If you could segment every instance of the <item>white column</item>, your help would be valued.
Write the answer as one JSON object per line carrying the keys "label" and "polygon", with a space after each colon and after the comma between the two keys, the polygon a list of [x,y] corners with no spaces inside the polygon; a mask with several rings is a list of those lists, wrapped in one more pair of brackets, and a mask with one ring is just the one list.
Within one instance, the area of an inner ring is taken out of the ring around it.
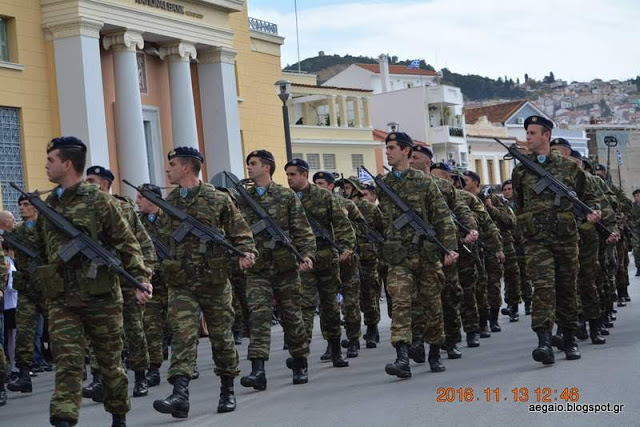
{"label": "white column", "polygon": [[371,127],[371,115],[370,102],[370,98],[368,97],[364,97],[363,99],[362,97],[363,109],[364,123],[364,127],[369,128]]}
{"label": "white column", "polygon": [[490,182],[489,181],[488,164],[487,159],[484,155],[481,159],[482,169],[481,184],[485,184]]}
{"label": "white column", "polygon": [[493,182],[489,184],[497,184],[501,183],[501,179],[500,164],[499,160],[501,160],[497,157],[494,157],[493,162],[493,173],[494,179],[498,182]]}
{"label": "white column", "polygon": [[342,95],[339,95],[338,98],[339,105],[340,119],[340,127],[348,127],[348,112],[346,100],[346,96]]}
{"label": "white column", "polygon": [[216,174],[226,170],[231,172],[240,178],[244,178],[244,158],[240,133],[239,117],[235,71],[235,57],[237,52],[227,48],[217,47],[199,53],[198,73],[202,114],[206,162],[210,180]]}
{"label": "white column", "polygon": [[336,96],[334,95],[330,95],[328,99],[329,106],[330,124],[331,127],[336,127],[337,125],[336,102]]}
{"label": "white column", "polygon": [[187,146],[198,148],[198,139],[195,110],[190,65],[190,59],[196,59],[196,50],[194,45],[186,42],[181,42],[175,44],[163,46],[159,49],[161,60],[168,56],[169,66],[169,75],[171,106],[172,130],[174,147],[183,146]]}
{"label": "white column", "polygon": [[353,97],[354,109],[354,123],[355,127],[361,128],[363,127],[362,120],[361,108],[362,106],[362,97],[355,97],[354,99]]}
{"label": "white column", "polygon": [[[136,49],[142,49],[144,45],[142,34],[136,31],[128,30],[106,35],[102,39],[104,49],[112,49],[114,53],[115,109],[115,128],[120,176],[137,185],[150,182],[148,163],[147,149],[145,140],[136,53]],[[125,195],[134,198],[137,192],[126,185],[122,187]]]}
{"label": "white column", "polygon": [[86,18],[80,18],[76,20],[48,28],[48,38],[53,40],[60,124],[62,135],[79,137],[87,146],[87,165],[97,164],[109,166],[109,157],[100,55],[99,32],[104,23]]}

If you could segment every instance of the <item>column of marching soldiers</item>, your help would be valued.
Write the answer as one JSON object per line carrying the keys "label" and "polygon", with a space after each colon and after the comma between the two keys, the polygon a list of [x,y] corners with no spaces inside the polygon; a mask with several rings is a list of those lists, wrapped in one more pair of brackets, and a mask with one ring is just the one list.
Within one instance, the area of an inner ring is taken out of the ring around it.
{"label": "column of marching soldiers", "polygon": [[[392,132],[386,138],[386,156],[392,171],[364,182],[320,170],[309,179],[309,166],[303,159],[292,159],[285,166],[289,189],[271,180],[277,166],[271,152],[257,149],[245,158],[249,179],[239,182],[229,175],[230,188],[217,188],[198,179],[204,158],[195,148],[179,147],[168,152],[167,180],[176,187],[163,200],[161,188],[147,183],[137,187],[137,215],[129,198],[109,195],[114,176],[108,169],[95,165],[85,170],[86,146],[75,137],[54,138],[47,148],[47,176],[57,187],[42,200],[38,193],[23,193],[19,200],[23,222],[4,237],[6,246],[15,251],[18,270],[13,280],[19,292],[17,365],[21,373],[7,385],[12,392],[30,393],[33,338],[37,313],[46,313],[56,369],[55,389],[50,404],[50,423],[58,427],[77,424],[82,396],[104,404],[115,426],[125,426],[130,404],[122,356],[125,347],[127,368],[135,371],[134,397],[147,396],[149,387],[158,386],[169,335],[171,354],[167,378],[173,389],[167,398],[152,402],[156,411],[185,419],[189,411],[189,382],[198,377],[196,358],[201,317],[208,332],[216,374],[220,379],[219,413],[235,410],[234,378],[240,375],[238,350],[243,334],[248,335],[251,371],[240,378],[241,386],[266,390],[272,321],[276,316],[283,329],[293,384],[307,384],[309,350],[316,312],[327,347],[321,358],[341,369],[360,353],[361,337],[369,349],[379,344],[380,297],[384,289],[391,323],[391,342],[397,353],[395,362],[385,365],[387,375],[411,378],[410,359],[419,364],[428,361],[431,372],[445,372],[441,350],[451,359],[461,358],[462,329],[470,349],[501,329],[498,318],[502,304],[501,280],[504,276],[506,308],[501,309],[511,322],[518,321],[521,301],[539,341],[532,358],[547,365],[555,363],[553,345],[564,352],[568,360],[580,359],[577,339],[603,345],[616,317],[615,302],[619,308],[628,302],[628,257],[633,233],[640,225],[640,205],[632,204],[618,187],[606,182],[606,168],[581,157],[564,138],[551,139],[553,123],[535,115],[526,120],[527,142],[507,149],[520,161],[498,195],[486,189],[476,172],[457,173],[446,163],[434,163],[431,149],[414,143],[406,133]],[[91,383],[82,388],[87,354],[90,360]],[[570,190],[567,196],[554,178]],[[7,402],[3,385],[0,405]]]}

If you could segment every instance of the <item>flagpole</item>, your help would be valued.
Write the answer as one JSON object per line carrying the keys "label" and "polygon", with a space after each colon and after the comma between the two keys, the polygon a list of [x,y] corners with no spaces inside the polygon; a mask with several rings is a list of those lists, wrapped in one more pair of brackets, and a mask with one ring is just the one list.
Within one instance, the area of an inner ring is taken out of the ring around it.
{"label": "flagpole", "polygon": [[294,0],[295,17],[296,25],[296,38],[297,48],[298,68],[298,73],[301,74],[300,52],[299,32],[298,19],[297,4],[297,0]]}

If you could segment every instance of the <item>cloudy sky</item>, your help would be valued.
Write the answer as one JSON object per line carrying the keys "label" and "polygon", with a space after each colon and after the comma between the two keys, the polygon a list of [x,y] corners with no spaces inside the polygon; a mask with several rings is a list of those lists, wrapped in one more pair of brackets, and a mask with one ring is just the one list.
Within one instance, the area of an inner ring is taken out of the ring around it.
{"label": "cloudy sky", "polygon": [[[352,0],[297,0],[300,35],[300,59],[315,56],[321,49],[327,54],[344,54],[378,56],[381,52],[396,55],[401,59],[423,58],[438,69],[446,67],[455,72],[493,77],[506,76],[523,79],[524,73],[539,80],[552,71],[557,79],[587,81],[595,78],[610,79],[626,79],[640,75],[640,1],[633,0]],[[294,0],[248,0],[250,16],[278,24],[279,34],[287,38],[282,50],[282,65],[297,63]]]}

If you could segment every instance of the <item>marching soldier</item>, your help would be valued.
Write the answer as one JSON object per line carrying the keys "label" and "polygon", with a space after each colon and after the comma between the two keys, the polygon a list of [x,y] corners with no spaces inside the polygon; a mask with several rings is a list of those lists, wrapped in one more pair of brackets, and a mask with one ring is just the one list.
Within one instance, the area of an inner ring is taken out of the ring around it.
{"label": "marching soldier", "polygon": [[[169,284],[169,315],[172,332],[171,366],[168,371],[168,380],[173,386],[173,392],[167,399],[154,401],[153,406],[158,412],[170,414],[175,418],[187,418],[189,410],[189,394],[188,387],[195,358],[195,347],[199,332],[200,310],[207,324],[215,367],[213,372],[221,378],[220,397],[217,411],[221,413],[235,410],[234,378],[239,374],[237,353],[231,329],[234,319],[232,304],[232,290],[228,278],[228,254],[222,247],[199,239],[189,233],[179,242],[169,237],[181,224],[177,218],[168,217],[161,233],[163,240],[170,240],[175,261],[163,263],[163,273],[172,278]],[[198,178],[204,159],[197,149],[189,147],[178,147],[168,153],[167,179],[170,183],[179,186],[167,196],[167,202],[190,215],[205,225],[220,230],[229,241],[245,255],[237,260],[241,269],[251,268],[255,261],[255,247],[251,231],[229,197]]]}

